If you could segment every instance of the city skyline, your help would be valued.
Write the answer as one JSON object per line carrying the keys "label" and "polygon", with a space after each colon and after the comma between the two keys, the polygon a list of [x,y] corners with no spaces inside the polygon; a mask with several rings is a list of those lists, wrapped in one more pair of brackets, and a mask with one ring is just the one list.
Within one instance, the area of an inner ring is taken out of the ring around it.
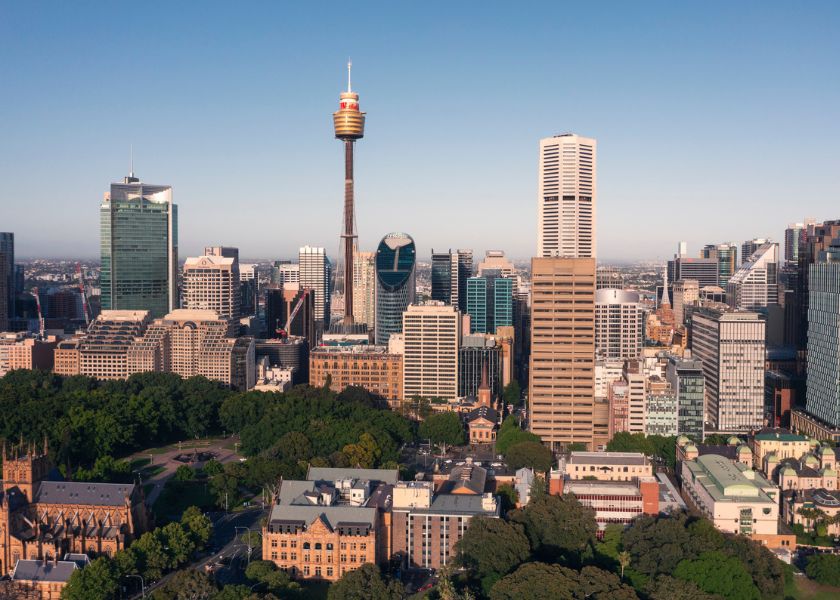
{"label": "city skyline", "polygon": [[[328,116],[349,55],[355,60],[354,80],[364,92],[372,138],[360,150],[357,192],[359,248],[370,251],[387,231],[407,231],[417,240],[419,260],[427,261],[432,247],[501,248],[516,260],[532,256],[537,209],[534,170],[540,138],[571,131],[599,140],[601,165],[598,255],[601,260],[670,258],[678,241],[687,240],[691,257],[705,244],[767,236],[781,242],[785,225],[806,218],[829,219],[840,181],[836,174],[839,84],[826,76],[839,43],[829,35],[838,21],[837,7],[815,4],[806,16],[789,7],[761,4],[707,10],[664,6],[637,11],[631,7],[589,12],[548,6],[542,19],[516,14],[501,20],[498,8],[479,14],[455,7],[444,23],[421,9],[395,7],[372,19],[349,16],[355,31],[352,45],[338,34],[347,19],[264,5],[245,15],[215,6],[202,13],[175,8],[161,24],[152,13],[136,14],[118,30],[104,26],[125,16],[119,7],[76,9],[34,6],[11,7],[0,25],[0,48],[10,59],[0,70],[13,94],[1,100],[8,143],[0,148],[0,195],[4,200],[4,229],[16,232],[18,257],[97,256],[97,205],[104,189],[128,173],[130,145],[141,180],[173,185],[173,201],[181,207],[181,256],[195,255],[208,243],[238,246],[246,257],[291,257],[300,245],[324,246],[329,256],[337,256],[343,180],[334,167],[339,158]],[[809,153],[774,152],[786,129],[809,141]],[[808,172],[796,189],[807,202],[791,202],[786,183],[795,172]],[[134,28],[152,37],[149,44],[125,45],[118,41]],[[398,35],[381,25],[394,18],[413,23]],[[556,30],[565,22],[563,47],[586,47],[557,55]],[[477,213],[488,215],[479,229],[460,227]],[[676,203],[690,219],[670,219],[669,203]],[[49,179],[62,182],[60,195],[37,183]],[[29,209],[37,204],[47,217],[32,219]],[[132,82],[148,91],[131,95]],[[803,98],[796,89],[815,91]]]}

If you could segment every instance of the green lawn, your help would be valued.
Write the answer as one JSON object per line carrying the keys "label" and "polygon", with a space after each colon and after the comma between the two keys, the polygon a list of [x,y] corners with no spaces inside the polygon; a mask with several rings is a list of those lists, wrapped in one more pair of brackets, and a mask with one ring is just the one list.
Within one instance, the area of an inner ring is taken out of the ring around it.
{"label": "green lawn", "polygon": [[785,590],[785,596],[797,600],[835,600],[840,597],[840,588],[822,585],[802,575],[795,575],[786,583]]}

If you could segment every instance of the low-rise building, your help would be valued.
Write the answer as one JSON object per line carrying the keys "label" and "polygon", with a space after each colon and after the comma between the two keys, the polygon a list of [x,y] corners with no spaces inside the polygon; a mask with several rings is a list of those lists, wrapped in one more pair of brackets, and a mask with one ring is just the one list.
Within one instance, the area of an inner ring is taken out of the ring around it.
{"label": "low-rise building", "polygon": [[827,535],[836,537],[840,536],[840,494],[839,490],[828,490],[819,488],[804,490],[786,490],[782,492],[782,518],[789,525],[801,524],[805,530],[813,530],[818,523],[824,524]]}
{"label": "low-rise building", "polygon": [[577,452],[570,452],[569,458],[563,457],[559,461],[557,470],[552,470],[552,479],[557,475],[564,475],[567,479],[576,480],[629,481],[635,478],[653,477],[653,467],[649,460],[641,453],[629,452]]}
{"label": "low-rise building", "polygon": [[284,480],[275,492],[269,517],[263,529],[262,544],[262,558],[272,562],[295,578],[335,581],[347,572],[358,568],[367,563],[379,564],[390,556],[390,507],[392,490],[398,479],[398,470],[310,468],[305,481]]}
{"label": "low-rise building", "polygon": [[682,488],[684,497],[719,529],[730,533],[772,535],[778,534],[779,503],[779,491],[776,486],[748,466],[716,454],[707,454],[682,462]]}
{"label": "low-rise building", "polygon": [[[475,493],[469,484],[457,485],[448,493],[435,492],[433,482],[400,482],[393,487],[392,527],[393,552],[402,557],[406,566],[415,568],[438,569],[448,564],[455,556],[455,546],[462,537],[472,518],[479,515],[492,518],[500,517],[500,503],[492,493],[479,492]],[[461,470],[460,475],[468,478],[473,473]]]}
{"label": "low-rise building", "polygon": [[351,386],[360,387],[387,400],[392,407],[398,406],[403,397],[403,356],[399,354],[391,354],[385,346],[333,346],[312,349],[309,359],[309,383],[314,387],[330,386],[333,391],[340,392]]}
{"label": "low-rise building", "polygon": [[91,562],[86,554],[66,554],[62,561],[57,558],[48,561],[42,560],[18,560],[10,576],[12,588],[16,593],[18,598],[26,599],[53,600],[60,600],[62,591],[66,586],[73,572],[86,566]]}

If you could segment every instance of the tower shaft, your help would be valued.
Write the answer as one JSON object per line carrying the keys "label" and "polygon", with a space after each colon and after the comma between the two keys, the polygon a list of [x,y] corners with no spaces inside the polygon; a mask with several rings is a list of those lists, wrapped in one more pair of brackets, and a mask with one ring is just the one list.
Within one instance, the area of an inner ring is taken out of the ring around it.
{"label": "tower shaft", "polygon": [[344,291],[345,309],[344,324],[350,325],[354,323],[353,312],[353,256],[356,236],[354,228],[354,139],[345,139],[345,188],[344,211],[344,230],[342,236],[344,240]]}

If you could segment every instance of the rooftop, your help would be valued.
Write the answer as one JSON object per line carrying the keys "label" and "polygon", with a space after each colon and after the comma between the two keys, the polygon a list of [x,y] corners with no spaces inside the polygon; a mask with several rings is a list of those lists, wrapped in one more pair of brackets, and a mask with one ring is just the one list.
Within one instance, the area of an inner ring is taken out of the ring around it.
{"label": "rooftop", "polygon": [[747,499],[758,502],[775,503],[763,492],[762,487],[772,485],[757,473],[720,455],[714,454],[699,456],[695,461],[688,461],[684,463],[691,473],[695,483],[705,489],[715,501],[743,501]]}
{"label": "rooftop", "polygon": [[334,481],[338,479],[357,479],[381,482],[394,485],[399,479],[399,473],[398,469],[377,469],[343,468],[317,467],[310,466],[307,475],[307,479],[311,481]]}
{"label": "rooftop", "polygon": [[11,579],[15,581],[67,582],[74,571],[81,567],[74,561],[61,561],[53,562],[38,560],[18,560],[11,575]]}
{"label": "rooftop", "polygon": [[100,506],[123,506],[127,497],[131,497],[136,487],[135,484],[121,484],[51,481],[41,481],[34,495],[33,503],[54,504],[66,504]]}
{"label": "rooftop", "polygon": [[568,460],[568,464],[586,464],[609,465],[634,465],[643,466],[650,463],[642,453],[628,452],[588,452],[576,451],[571,453]]}

